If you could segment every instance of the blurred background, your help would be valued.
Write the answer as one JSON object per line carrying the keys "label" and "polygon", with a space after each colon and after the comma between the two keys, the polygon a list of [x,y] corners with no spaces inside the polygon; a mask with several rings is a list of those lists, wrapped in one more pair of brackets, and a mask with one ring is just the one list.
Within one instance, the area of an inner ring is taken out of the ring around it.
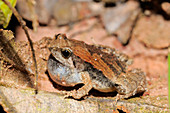
{"label": "blurred background", "polygon": [[[29,27],[29,32],[33,41],[37,41],[44,37],[52,37],[56,34],[61,33],[65,33],[69,39],[71,38],[84,41],[89,44],[100,44],[109,46],[115,48],[120,51],[128,55],[134,59],[134,64],[129,68],[143,68],[141,69],[147,73],[148,90],[147,95],[155,96],[162,95],[168,95],[168,64],[167,60],[168,52],[168,48],[170,45],[170,0],[17,0],[16,9],[24,19],[26,21],[26,25]],[[13,31],[17,41],[23,41],[27,40],[24,32],[16,19],[13,15],[8,27],[6,29]]]}

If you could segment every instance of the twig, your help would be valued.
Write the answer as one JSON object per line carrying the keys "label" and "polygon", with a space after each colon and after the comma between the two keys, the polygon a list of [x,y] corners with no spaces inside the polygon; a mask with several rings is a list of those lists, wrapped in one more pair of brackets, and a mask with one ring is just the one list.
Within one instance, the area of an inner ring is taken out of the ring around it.
{"label": "twig", "polygon": [[35,73],[36,78],[35,81],[35,86],[36,92],[37,94],[38,87],[37,83],[38,79],[38,73],[37,64],[36,60],[35,53],[33,46],[33,43],[28,32],[28,29],[25,23],[25,22],[16,10],[17,9],[13,8],[8,0],[2,0],[12,11],[15,16],[19,22],[25,33],[29,43],[32,53],[33,63],[34,61]]}

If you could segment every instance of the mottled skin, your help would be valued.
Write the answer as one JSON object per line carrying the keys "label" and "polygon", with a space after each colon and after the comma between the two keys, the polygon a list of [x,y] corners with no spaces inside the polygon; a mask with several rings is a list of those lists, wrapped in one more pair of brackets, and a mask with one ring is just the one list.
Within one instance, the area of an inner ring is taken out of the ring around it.
{"label": "mottled skin", "polygon": [[111,47],[101,46],[89,45],[81,41],[74,40],[72,39],[68,39],[65,35],[61,34],[57,34],[52,42],[49,47],[49,50],[52,51],[47,64],[49,74],[53,81],[63,86],[74,86],[77,84],[83,83],[84,84],[80,89],[71,91],[66,95],[74,97],[75,99],[79,99],[84,96],[88,94],[89,91],[93,88],[102,92],[111,92],[116,91],[118,92],[118,96],[122,98],[127,98],[136,94],[144,92],[146,89],[146,78],[144,73],[139,69],[135,69],[128,71],[127,70],[127,66],[131,64],[132,60],[128,58],[128,56],[119,52],[114,49],[110,48]]}

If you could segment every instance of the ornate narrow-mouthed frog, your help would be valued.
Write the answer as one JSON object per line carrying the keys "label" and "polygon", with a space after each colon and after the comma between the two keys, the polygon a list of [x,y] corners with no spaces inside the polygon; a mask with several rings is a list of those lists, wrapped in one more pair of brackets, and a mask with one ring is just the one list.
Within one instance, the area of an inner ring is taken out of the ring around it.
{"label": "ornate narrow-mouthed frog", "polygon": [[114,49],[109,47],[96,45],[89,45],[81,41],[76,40],[72,39],[68,39],[65,34],[57,34],[49,46],[49,49],[51,53],[48,60],[47,65],[48,71],[50,76],[54,82],[63,86],[74,86],[78,84],[85,84],[77,90],[70,91],[67,96],[72,96],[73,98],[78,99],[88,94],[89,91],[93,88],[101,92],[110,92],[117,91],[120,98],[127,98],[136,94],[144,92],[146,89],[146,77],[144,73],[139,69],[135,69],[128,71],[127,70],[128,65],[130,65],[132,60],[128,58],[125,54],[121,53]]}

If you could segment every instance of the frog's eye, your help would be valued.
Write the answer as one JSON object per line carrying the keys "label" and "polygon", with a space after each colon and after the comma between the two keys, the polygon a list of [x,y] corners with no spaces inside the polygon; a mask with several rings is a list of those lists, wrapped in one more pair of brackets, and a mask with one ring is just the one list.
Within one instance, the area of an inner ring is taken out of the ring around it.
{"label": "frog's eye", "polygon": [[72,50],[68,48],[63,48],[65,49],[61,49],[61,53],[64,58],[68,59],[72,54]]}

